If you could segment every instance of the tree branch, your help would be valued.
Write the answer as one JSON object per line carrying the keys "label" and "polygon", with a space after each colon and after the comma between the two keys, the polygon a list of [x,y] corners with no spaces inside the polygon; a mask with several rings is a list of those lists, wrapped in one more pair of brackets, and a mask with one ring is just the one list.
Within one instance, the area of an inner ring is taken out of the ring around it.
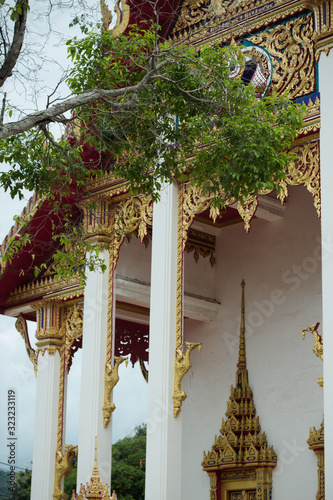
{"label": "tree branch", "polygon": [[5,92],[4,94],[3,100],[2,102],[2,106],[0,114],[0,127],[3,124],[4,114],[5,113],[6,101],[7,94]]}
{"label": "tree branch", "polygon": [[[156,66],[155,70],[149,70],[139,83],[133,86],[107,90],[103,89],[95,89],[86,91],[78,95],[76,95],[43,110],[32,113],[20,120],[0,126],[0,140],[10,136],[19,134],[41,125],[53,122],[60,122],[69,121],[62,114],[75,108],[96,102],[102,99],[108,99],[108,104],[111,110],[121,110],[130,108],[134,106],[136,99],[139,94],[149,83],[154,75],[164,66],[169,62],[165,60]],[[120,103],[112,99],[114,98],[127,95],[131,96],[128,101]]]}
{"label": "tree branch", "polygon": [[12,71],[16,64],[21,51],[25,33],[28,9],[28,0],[18,0],[14,9],[21,8],[22,13],[17,15],[14,28],[13,40],[10,48],[7,53],[3,64],[0,70],[0,89],[7,79],[9,77],[12,75]]}

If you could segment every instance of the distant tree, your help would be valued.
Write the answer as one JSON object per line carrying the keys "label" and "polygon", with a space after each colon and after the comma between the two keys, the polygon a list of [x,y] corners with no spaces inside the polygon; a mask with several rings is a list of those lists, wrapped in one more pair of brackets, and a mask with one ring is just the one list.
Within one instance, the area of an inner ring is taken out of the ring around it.
{"label": "distant tree", "polygon": [[64,483],[64,489],[65,493],[69,495],[69,498],[71,498],[73,490],[76,491],[77,473],[77,459],[78,458],[74,457],[73,462],[73,467],[71,472],[65,480]]}
{"label": "distant tree", "polygon": [[9,471],[0,469],[0,500],[7,500],[8,498],[8,472]]}
{"label": "distant tree", "polygon": [[[26,468],[25,471],[19,471],[16,476],[17,488],[17,500],[30,500],[31,490],[31,470]],[[70,474],[65,480],[64,491],[71,497],[73,490],[76,490],[77,463],[77,459],[73,466],[72,472]],[[1,500],[1,495],[0,499]]]}
{"label": "distant tree", "polygon": [[146,453],[146,425],[142,425],[135,428],[135,432],[133,437],[126,437],[113,445],[112,450],[112,466],[111,489],[116,491],[119,500],[143,500],[145,491],[145,470],[140,468],[140,460],[145,459]]}
{"label": "distant tree", "polygon": [[16,474],[17,492],[17,500],[30,500],[31,490],[31,470],[27,468],[26,467],[25,471],[20,471]]}

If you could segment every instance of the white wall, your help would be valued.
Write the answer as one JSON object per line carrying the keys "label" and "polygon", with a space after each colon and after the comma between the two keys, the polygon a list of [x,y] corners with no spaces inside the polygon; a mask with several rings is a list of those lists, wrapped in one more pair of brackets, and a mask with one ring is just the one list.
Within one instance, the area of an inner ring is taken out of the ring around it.
{"label": "white wall", "polygon": [[152,242],[150,240],[147,249],[144,243],[141,243],[140,239],[133,235],[133,236],[129,242],[126,238],[120,249],[118,262],[117,263],[116,274],[119,276],[135,279],[149,283],[150,283],[151,253]]}
{"label": "white wall", "polygon": [[[278,457],[278,466],[273,477],[273,500],[310,500],[315,498],[317,490],[316,456],[307,446],[310,425],[319,428],[322,417],[322,392],[315,380],[322,374],[322,362],[312,353],[313,339],[309,335],[303,343],[301,336],[302,329],[321,320],[320,231],[320,222],[313,206],[311,195],[303,187],[291,188],[284,218],[276,222],[268,222],[258,219],[253,220],[251,232],[246,234],[241,223],[221,229],[218,239],[215,271],[210,288],[215,287],[214,298],[222,303],[217,320],[205,325],[189,320],[185,322],[185,340],[203,342],[202,352],[192,351],[192,369],[184,379],[183,384],[188,396],[182,407],[183,419],[183,476],[182,499],[209,499],[209,475],[201,470],[202,450],[209,451],[225,417],[226,404],[230,394],[230,385],[235,383],[240,320],[241,280],[246,282],[245,293],[247,357],[250,384],[254,394],[254,399],[262,430],[266,432],[269,445],[273,445]],[[192,285],[197,279],[197,293],[201,293],[200,284],[210,270],[208,259],[201,261],[197,276],[190,277]]]}

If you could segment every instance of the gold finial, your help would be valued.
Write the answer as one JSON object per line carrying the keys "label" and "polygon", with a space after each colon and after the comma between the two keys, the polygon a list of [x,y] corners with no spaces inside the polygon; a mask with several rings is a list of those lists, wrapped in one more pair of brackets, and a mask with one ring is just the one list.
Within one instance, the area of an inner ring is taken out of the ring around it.
{"label": "gold finial", "polygon": [[243,279],[241,284],[242,288],[241,310],[240,340],[239,349],[239,357],[237,367],[240,368],[246,368],[246,361],[245,340],[245,308],[244,293],[245,283]]}
{"label": "gold finial", "polygon": [[244,294],[245,282],[243,278],[241,285],[242,287],[242,291],[241,310],[241,324],[240,331],[241,333],[245,333],[245,307]]}
{"label": "gold finial", "polygon": [[244,293],[245,283],[243,279],[241,284],[242,288],[241,309],[240,341],[239,344],[239,354],[237,366],[238,370],[236,376],[236,386],[245,389],[246,386],[248,386],[248,376],[246,360],[245,332],[245,306]]}
{"label": "gold finial", "polygon": [[102,482],[99,472],[97,460],[97,436],[95,436],[95,454],[93,470],[91,475],[90,482],[86,484],[86,491],[85,498],[93,500],[98,500],[98,499],[102,500],[105,490],[105,486]]}

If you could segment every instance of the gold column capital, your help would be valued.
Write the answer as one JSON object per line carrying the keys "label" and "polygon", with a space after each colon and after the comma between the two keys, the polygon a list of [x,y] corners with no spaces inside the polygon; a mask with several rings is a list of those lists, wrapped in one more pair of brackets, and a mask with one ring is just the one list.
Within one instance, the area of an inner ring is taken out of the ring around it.
{"label": "gold column capital", "polygon": [[83,218],[84,236],[86,241],[91,243],[106,244],[110,243],[111,239],[111,235],[110,231],[113,226],[112,204],[108,197],[101,197],[94,200],[88,200],[80,204],[80,207],[83,213]]}
{"label": "gold column capital", "polygon": [[49,354],[55,354],[56,351],[61,349],[65,341],[64,312],[63,302],[59,300],[43,300],[31,306],[36,310],[37,322],[37,327],[35,336],[37,340],[36,345],[38,351],[47,349]]}

